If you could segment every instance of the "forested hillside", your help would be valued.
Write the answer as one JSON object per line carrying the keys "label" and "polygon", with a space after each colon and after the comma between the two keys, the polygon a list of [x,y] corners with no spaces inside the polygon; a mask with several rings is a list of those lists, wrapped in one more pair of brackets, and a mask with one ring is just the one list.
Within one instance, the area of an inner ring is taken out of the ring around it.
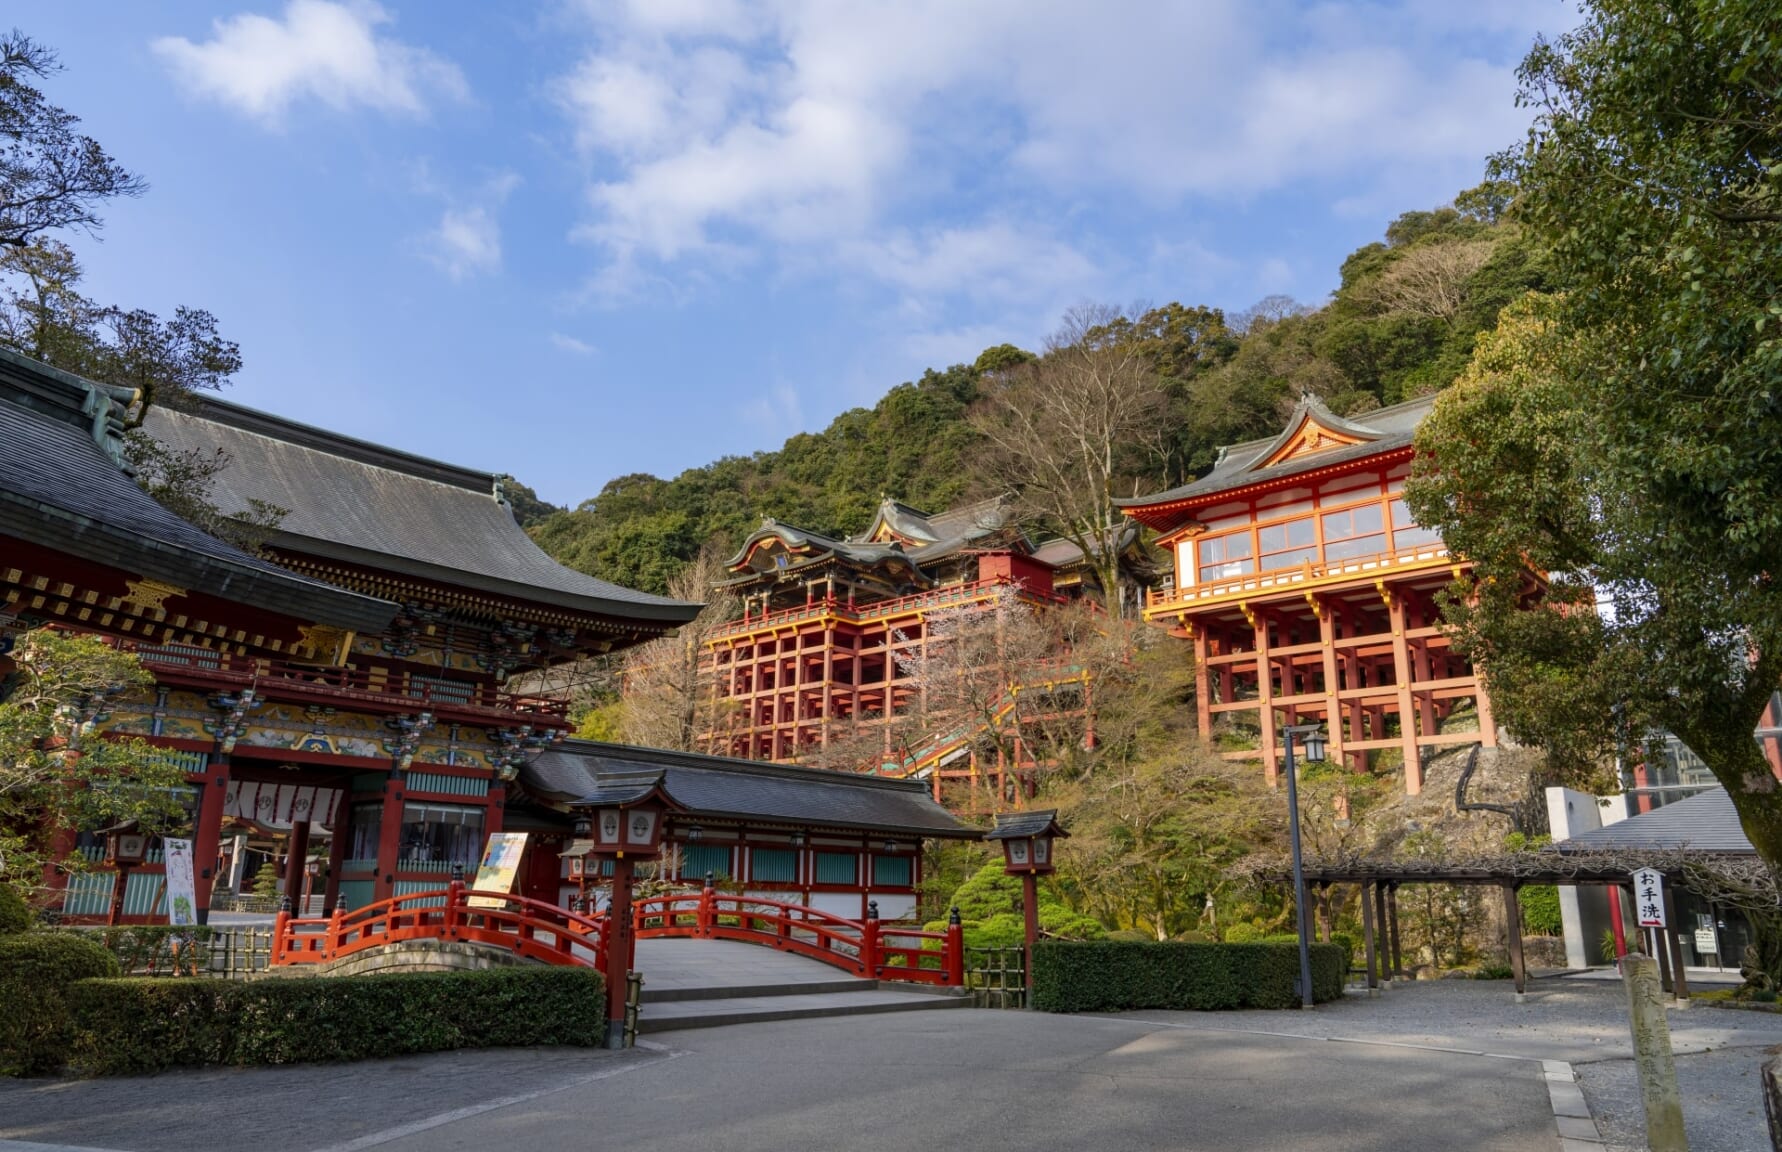
{"label": "forested hillside", "polygon": [[[1550,288],[1542,253],[1514,226],[1499,219],[1506,197],[1502,189],[1485,186],[1460,195],[1453,206],[1405,213],[1389,226],[1383,239],[1357,250],[1343,263],[1340,286],[1321,308],[1274,296],[1241,315],[1172,303],[1092,329],[1091,338],[1138,347],[1167,397],[1157,443],[1135,444],[1120,480],[1135,491],[1169,486],[1208,470],[1222,444],[1270,433],[1295,397],[1309,390],[1340,413],[1358,413],[1442,388],[1462,371],[1479,332],[1491,328],[1501,307],[1529,290]],[[542,546],[566,564],[623,584],[657,592],[708,543],[733,547],[766,516],[830,533],[856,532],[868,523],[882,494],[932,510],[1003,486],[986,463],[978,432],[969,419],[988,379],[1033,355],[1003,344],[988,350],[973,364],[928,371],[919,381],[897,385],[873,408],[846,411],[821,433],[796,435],[776,450],[722,459],[665,480],[644,473],[618,477],[574,510],[557,510],[520,491],[515,510]]]}

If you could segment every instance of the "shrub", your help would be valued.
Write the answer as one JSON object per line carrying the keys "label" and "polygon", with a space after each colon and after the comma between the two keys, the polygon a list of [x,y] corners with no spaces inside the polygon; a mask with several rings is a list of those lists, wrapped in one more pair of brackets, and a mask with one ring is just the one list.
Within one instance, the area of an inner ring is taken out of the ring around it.
{"label": "shrub", "polygon": [[[1297,1005],[1298,948],[1280,944],[1149,943],[1104,941],[1086,942],[1043,941],[1035,948],[1032,1007],[1054,1012],[1112,1011],[1144,1009],[1216,1010],[1242,1008],[1285,1008]],[[1342,950],[1337,945],[1314,944],[1311,949],[1314,999],[1321,1002],[1341,998],[1344,978]]]}
{"label": "shrub", "polygon": [[1557,936],[1563,933],[1563,924],[1557,887],[1552,885],[1529,885],[1518,889],[1517,896],[1524,930],[1528,935]]}
{"label": "shrub", "polygon": [[72,1026],[70,988],[75,982],[90,978],[118,976],[119,969],[115,958],[96,942],[69,934],[30,932],[0,937],[0,1075],[40,1075],[54,1072],[66,1061]]}
{"label": "shrub", "polygon": [[70,1062],[79,1073],[95,1075],[149,1072],[177,1066],[281,1064],[357,1060],[450,1049],[542,1045],[598,1046],[605,1037],[603,979],[589,968],[521,967],[462,972],[270,979],[251,981],[126,979],[84,980],[70,991],[75,1029]]}
{"label": "shrub", "polygon": [[198,973],[207,970],[211,943],[217,934],[215,929],[205,926],[133,925],[94,928],[72,927],[59,930],[78,934],[103,946],[117,958],[122,975]]}
{"label": "shrub", "polygon": [[1484,980],[1505,980],[1513,978],[1514,972],[1509,964],[1499,961],[1491,961],[1480,965],[1475,974],[1473,979]]}
{"label": "shrub", "polygon": [[1222,933],[1224,941],[1230,943],[1252,943],[1262,941],[1267,934],[1264,930],[1255,924],[1250,922],[1239,921],[1226,926]]}
{"label": "shrub", "polygon": [[25,932],[33,926],[36,918],[31,908],[21,893],[10,885],[0,881],[0,937]]}
{"label": "shrub", "polygon": [[1154,937],[1144,932],[1133,929],[1121,929],[1107,933],[1105,940],[1123,942],[1145,943],[1154,941]]}

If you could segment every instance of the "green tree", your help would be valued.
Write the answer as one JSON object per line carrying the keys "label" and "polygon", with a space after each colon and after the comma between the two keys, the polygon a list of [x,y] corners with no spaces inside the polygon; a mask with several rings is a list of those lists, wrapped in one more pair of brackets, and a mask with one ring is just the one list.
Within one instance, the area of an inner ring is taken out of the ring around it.
{"label": "green tree", "polygon": [[[11,655],[17,670],[5,680],[0,706],[0,881],[29,895],[41,887],[45,867],[61,859],[53,847],[62,836],[136,820],[150,834],[176,827],[186,819],[184,771],[168,761],[162,751],[138,739],[113,740],[96,733],[109,702],[126,693],[152,688],[152,680],[130,654],[121,653],[94,638],[41,629],[24,634]],[[78,855],[61,862],[64,868],[79,869],[83,860]]]}
{"label": "green tree", "polygon": [[[1782,308],[1782,116],[1782,25],[1760,0],[1680,4],[1651,0],[1591,0],[1577,31],[1535,47],[1521,66],[1522,98],[1537,111],[1527,146],[1497,158],[1498,173],[1518,188],[1511,216],[1550,245],[1552,266],[1566,293],[1516,309],[1420,434],[1426,462],[1411,498],[1420,521],[1441,526],[1451,545],[1480,562],[1477,601],[1456,613],[1468,644],[1482,656],[1507,723],[1578,762],[1604,753],[1615,735],[1609,707],[1619,705],[1632,732],[1663,725],[1690,743],[1728,789],[1748,836],[1772,869],[1782,866],[1782,790],[1752,736],[1782,672],[1782,347],[1776,339]],[[1554,576],[1543,607],[1518,613],[1524,561]]]}

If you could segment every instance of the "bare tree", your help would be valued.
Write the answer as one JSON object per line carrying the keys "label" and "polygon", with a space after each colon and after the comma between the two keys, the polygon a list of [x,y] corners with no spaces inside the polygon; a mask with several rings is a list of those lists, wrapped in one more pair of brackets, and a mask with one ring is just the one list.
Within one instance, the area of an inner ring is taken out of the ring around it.
{"label": "bare tree", "polygon": [[632,744],[685,751],[704,750],[708,735],[722,727],[721,704],[711,676],[702,670],[703,658],[712,635],[736,615],[737,598],[714,590],[714,585],[727,574],[720,550],[709,544],[694,560],[669,580],[669,594],[677,599],[706,602],[699,616],[670,635],[642,644],[625,655],[621,677],[619,725],[623,740]]}
{"label": "bare tree", "polygon": [[1410,248],[1386,270],[1372,290],[1373,299],[1389,312],[1404,313],[1447,322],[1452,320],[1464,303],[1468,280],[1490,259],[1497,243],[1493,238],[1424,243]]}
{"label": "bare tree", "polygon": [[986,398],[971,420],[990,448],[987,465],[998,484],[1013,492],[1026,514],[1053,527],[1081,549],[1110,617],[1122,613],[1120,545],[1125,523],[1113,501],[1135,477],[1135,461],[1158,458],[1165,397],[1150,361],[1137,341],[1118,339],[1123,314],[1108,306],[1082,305],[1068,312],[1040,360],[1014,367],[990,380]]}
{"label": "bare tree", "polygon": [[107,199],[140,195],[147,184],[113,160],[95,140],[76,131],[79,119],[51,103],[28,81],[45,79],[61,70],[55,52],[15,30],[0,36],[0,245],[23,246],[47,231],[70,228],[94,231],[100,226],[99,207]]}

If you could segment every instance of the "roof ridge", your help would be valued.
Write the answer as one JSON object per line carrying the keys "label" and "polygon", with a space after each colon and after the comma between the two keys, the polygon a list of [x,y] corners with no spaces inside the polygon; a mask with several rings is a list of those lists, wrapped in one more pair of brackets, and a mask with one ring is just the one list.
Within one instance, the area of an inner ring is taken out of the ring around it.
{"label": "roof ridge", "polygon": [[792,764],[785,764],[696,752],[654,748],[570,737],[555,746],[560,751],[589,755],[630,756],[652,762],[670,763],[683,768],[708,768],[721,771],[745,771],[751,774],[805,780],[815,779],[927,795],[928,788],[922,782]]}
{"label": "roof ridge", "polygon": [[465,467],[319,427],[212,396],[198,396],[190,405],[174,408],[163,405],[162,412],[208,420],[256,435],[318,451],[373,467],[381,468],[495,497],[495,487],[505,474]]}

